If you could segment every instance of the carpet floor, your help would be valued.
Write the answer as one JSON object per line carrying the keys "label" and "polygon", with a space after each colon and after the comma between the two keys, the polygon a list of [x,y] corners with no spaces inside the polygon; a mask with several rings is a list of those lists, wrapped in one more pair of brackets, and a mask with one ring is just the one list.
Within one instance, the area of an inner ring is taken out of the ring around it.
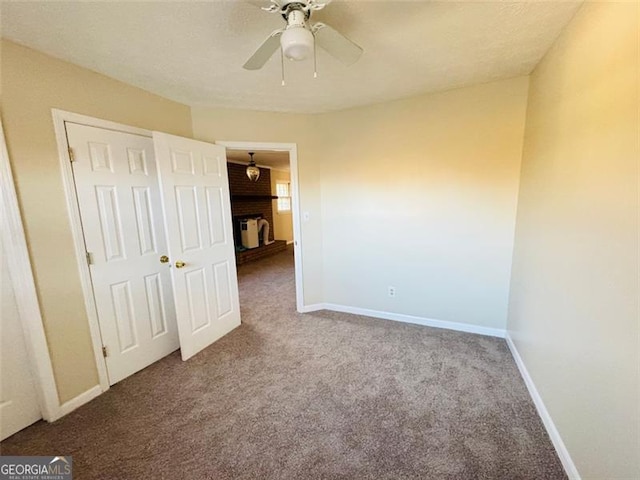
{"label": "carpet floor", "polygon": [[75,479],[472,479],[565,479],[565,475],[504,340],[332,312],[296,314],[292,255],[290,251],[239,268],[239,277],[243,325],[185,363],[180,360],[178,351],[112,387],[108,392],[53,424],[38,422],[0,444],[2,455],[73,455]]}

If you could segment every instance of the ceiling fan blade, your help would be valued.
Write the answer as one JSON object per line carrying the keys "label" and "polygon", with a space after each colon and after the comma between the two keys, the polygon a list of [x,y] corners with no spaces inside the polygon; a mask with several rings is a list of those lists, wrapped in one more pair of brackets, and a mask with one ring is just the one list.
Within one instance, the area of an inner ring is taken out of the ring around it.
{"label": "ceiling fan blade", "polygon": [[350,65],[356,62],[360,57],[363,52],[362,48],[334,29],[323,23],[316,23],[313,28],[317,45],[323,48],[330,54],[345,64]]}
{"label": "ceiling fan blade", "polygon": [[258,7],[266,11],[272,12],[279,11],[281,7],[277,0],[245,0],[246,2]]}
{"label": "ceiling fan blade", "polygon": [[257,70],[263,67],[264,65],[271,57],[280,46],[280,36],[284,30],[280,29],[271,33],[270,35],[247,61],[242,67],[248,70]]}
{"label": "ceiling fan blade", "polygon": [[307,8],[311,10],[320,10],[327,6],[333,0],[308,0],[307,4]]}

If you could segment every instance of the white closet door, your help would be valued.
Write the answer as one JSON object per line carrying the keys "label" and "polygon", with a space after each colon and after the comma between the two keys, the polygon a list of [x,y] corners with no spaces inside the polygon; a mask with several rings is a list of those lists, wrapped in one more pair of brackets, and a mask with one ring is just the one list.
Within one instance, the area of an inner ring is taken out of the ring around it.
{"label": "white closet door", "polygon": [[29,361],[14,291],[6,259],[5,248],[1,248],[1,274],[0,347],[0,440],[4,439],[42,418],[37,400],[37,396],[29,366]]}
{"label": "white closet door", "polygon": [[69,145],[74,154],[73,170],[79,204],[86,247],[90,255],[90,270],[103,344],[107,350],[106,362],[110,385],[114,384],[174,351],[179,347],[169,264],[161,262],[161,256],[167,255],[167,249],[153,143],[148,137],[82,125],[67,123],[66,127]]}
{"label": "white closet door", "polygon": [[182,359],[186,360],[241,324],[238,291],[225,148],[220,146],[165,134],[154,131],[153,136],[158,164],[170,256],[173,266],[171,270],[176,303],[176,309]]}

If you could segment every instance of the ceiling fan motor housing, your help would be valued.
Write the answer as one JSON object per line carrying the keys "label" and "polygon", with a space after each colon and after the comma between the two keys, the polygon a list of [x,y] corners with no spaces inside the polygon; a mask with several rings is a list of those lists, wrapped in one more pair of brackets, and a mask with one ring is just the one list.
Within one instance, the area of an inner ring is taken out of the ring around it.
{"label": "ceiling fan motor housing", "polygon": [[300,12],[304,15],[304,19],[307,20],[310,18],[311,10],[307,2],[301,1],[283,1],[281,5],[280,11],[283,18],[289,23],[289,13],[296,11]]}

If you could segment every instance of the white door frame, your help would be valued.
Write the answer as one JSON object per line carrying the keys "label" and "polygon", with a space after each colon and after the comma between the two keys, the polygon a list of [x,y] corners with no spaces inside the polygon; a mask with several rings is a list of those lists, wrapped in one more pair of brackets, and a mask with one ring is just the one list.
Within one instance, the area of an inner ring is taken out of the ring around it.
{"label": "white door frame", "polygon": [[296,304],[296,310],[301,313],[304,311],[303,277],[302,258],[302,242],[299,199],[298,163],[297,154],[297,144],[293,143],[276,143],[260,142],[238,141],[216,141],[215,143],[230,149],[237,149],[253,151],[260,150],[288,152],[290,165],[290,175],[292,206],[292,218],[294,238],[294,254],[295,276]]}
{"label": "white door frame", "polygon": [[0,187],[1,191],[0,212],[2,219],[2,240],[7,258],[8,267],[23,331],[35,389],[42,417],[48,421],[53,421],[61,416],[59,398],[48,348],[25,235],[2,125],[0,120]]}
{"label": "white door frame", "polygon": [[[100,391],[98,394],[110,389],[105,359],[102,352],[102,340],[89,267],[86,255],[86,250],[79,207],[76,192],[65,126],[65,122],[75,123],[83,125],[138,135],[151,138],[152,131],[57,109],[52,109],[53,119],[65,196],[74,246],[76,261],[78,268],[93,349],[94,357],[98,373]],[[79,406],[92,398],[96,395],[90,395],[74,406]]]}

